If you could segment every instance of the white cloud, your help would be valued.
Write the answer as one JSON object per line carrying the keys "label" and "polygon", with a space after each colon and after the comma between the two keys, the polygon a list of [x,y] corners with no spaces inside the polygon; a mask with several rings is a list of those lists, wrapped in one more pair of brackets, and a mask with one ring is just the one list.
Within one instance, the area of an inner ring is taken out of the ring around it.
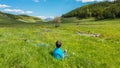
{"label": "white cloud", "polygon": [[105,1],[111,1],[111,2],[116,0],[75,0],[78,2],[89,2],[98,1],[96,2]]}
{"label": "white cloud", "polygon": [[27,14],[32,14],[34,12],[32,11],[26,11]]}
{"label": "white cloud", "polygon": [[30,11],[26,11],[19,9],[5,9],[2,11],[7,12],[11,12],[21,14],[30,14],[34,12]]}
{"label": "white cloud", "polygon": [[79,1],[84,2],[91,2],[95,0],[76,0],[77,2],[81,2]]}
{"label": "white cloud", "polygon": [[19,9],[12,9],[10,8],[11,6],[4,4],[0,4],[0,8],[4,8],[0,11],[6,12],[19,14],[32,14],[34,12],[30,11],[26,11]]}
{"label": "white cloud", "polygon": [[44,19],[49,18],[54,19],[54,16],[36,16],[42,19]]}
{"label": "white cloud", "polygon": [[11,12],[20,13],[24,13],[24,11],[19,9],[4,9],[5,12]]}
{"label": "white cloud", "polygon": [[9,8],[11,6],[4,4],[0,4],[0,8]]}

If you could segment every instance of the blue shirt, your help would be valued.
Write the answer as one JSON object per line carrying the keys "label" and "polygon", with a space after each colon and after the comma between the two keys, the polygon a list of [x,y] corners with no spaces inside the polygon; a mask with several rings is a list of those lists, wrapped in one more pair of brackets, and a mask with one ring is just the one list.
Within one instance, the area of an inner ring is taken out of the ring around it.
{"label": "blue shirt", "polygon": [[60,60],[59,59],[63,58],[64,55],[61,49],[59,48],[55,48],[53,52],[53,55],[56,59]]}

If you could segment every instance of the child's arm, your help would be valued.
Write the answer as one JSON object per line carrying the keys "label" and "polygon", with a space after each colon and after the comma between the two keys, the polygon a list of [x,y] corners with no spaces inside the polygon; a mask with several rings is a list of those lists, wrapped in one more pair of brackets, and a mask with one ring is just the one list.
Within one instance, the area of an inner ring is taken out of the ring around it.
{"label": "child's arm", "polygon": [[64,57],[64,53],[61,51],[63,50],[61,50],[58,55],[61,57],[59,58],[63,58]]}
{"label": "child's arm", "polygon": [[56,54],[61,58],[63,58],[63,55],[59,54]]}

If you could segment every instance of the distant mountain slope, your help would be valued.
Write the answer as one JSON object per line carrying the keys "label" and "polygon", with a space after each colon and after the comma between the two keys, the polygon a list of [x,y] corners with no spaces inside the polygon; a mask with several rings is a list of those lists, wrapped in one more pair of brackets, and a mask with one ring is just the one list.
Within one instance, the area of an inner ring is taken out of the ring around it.
{"label": "distant mountain slope", "polygon": [[25,15],[15,15],[6,13],[0,12],[0,23],[38,23],[43,21],[39,18],[31,16]]}
{"label": "distant mountain slope", "polygon": [[120,18],[120,0],[116,0],[115,2],[106,2],[108,1],[104,2],[101,2],[87,5],[81,7],[71,11],[61,16],[66,18],[71,17],[76,17],[81,19],[84,18],[95,17],[97,19],[101,19],[116,18]]}

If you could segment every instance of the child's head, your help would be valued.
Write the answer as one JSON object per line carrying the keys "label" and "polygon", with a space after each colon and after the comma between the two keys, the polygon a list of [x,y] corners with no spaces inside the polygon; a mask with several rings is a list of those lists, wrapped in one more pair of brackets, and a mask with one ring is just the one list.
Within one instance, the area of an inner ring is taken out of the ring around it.
{"label": "child's head", "polygon": [[56,47],[59,48],[61,47],[62,43],[60,41],[56,41]]}

